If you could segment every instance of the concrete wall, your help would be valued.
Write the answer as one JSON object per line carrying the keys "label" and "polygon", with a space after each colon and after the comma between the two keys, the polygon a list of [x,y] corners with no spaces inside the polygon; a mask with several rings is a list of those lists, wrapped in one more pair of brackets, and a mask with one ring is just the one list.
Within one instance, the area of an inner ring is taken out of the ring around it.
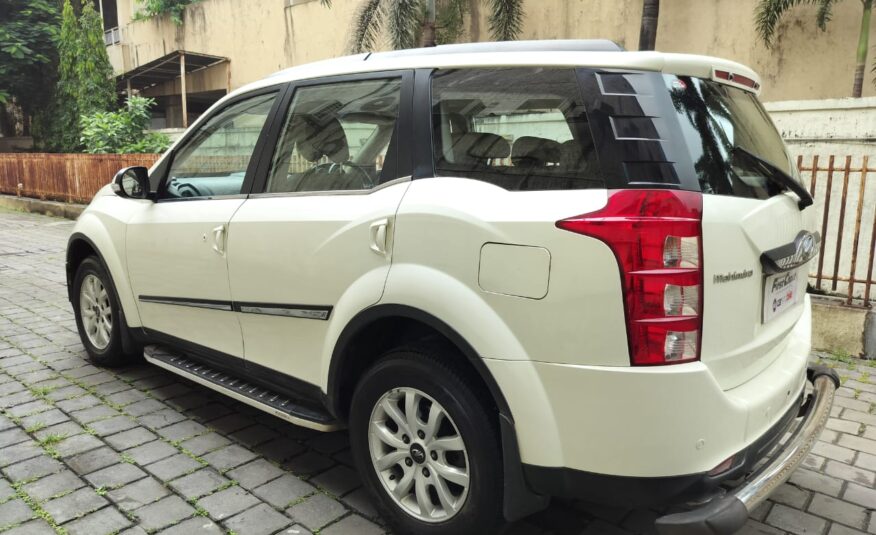
{"label": "concrete wall", "polygon": [[[318,0],[203,0],[186,9],[183,26],[177,26],[166,17],[131,23],[131,15],[138,9],[136,0],[118,0],[123,43],[110,48],[110,57],[117,72],[124,72],[174,51],[183,50],[226,57],[231,60],[230,86],[235,88],[280,69],[307,62],[343,55],[346,47],[351,18],[360,0],[334,0],[332,9],[323,8]],[[826,33],[815,27],[815,7],[797,6],[779,27],[782,38],[773,50],[767,50],[756,38],[753,17],[756,0],[670,0],[662,3],[657,40],[658,50],[723,56],[750,65],[764,78],[764,100],[841,98],[850,94],[861,11],[860,2],[838,2]],[[527,0],[522,39],[583,38],[609,38],[633,50],[637,45],[642,1],[638,0]],[[471,12],[460,40],[489,40],[487,9],[481,0],[470,0]],[[865,95],[876,95],[868,76]],[[871,42],[876,43],[876,24],[871,31]]]}

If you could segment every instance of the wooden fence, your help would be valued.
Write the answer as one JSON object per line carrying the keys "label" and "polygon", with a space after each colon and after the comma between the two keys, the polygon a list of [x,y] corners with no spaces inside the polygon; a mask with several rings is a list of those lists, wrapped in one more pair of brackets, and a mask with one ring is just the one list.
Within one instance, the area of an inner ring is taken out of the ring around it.
{"label": "wooden fence", "polygon": [[109,183],[119,169],[129,166],[151,166],[161,155],[155,154],[59,154],[34,153],[0,153],[0,193],[67,202],[88,203],[99,189]]}

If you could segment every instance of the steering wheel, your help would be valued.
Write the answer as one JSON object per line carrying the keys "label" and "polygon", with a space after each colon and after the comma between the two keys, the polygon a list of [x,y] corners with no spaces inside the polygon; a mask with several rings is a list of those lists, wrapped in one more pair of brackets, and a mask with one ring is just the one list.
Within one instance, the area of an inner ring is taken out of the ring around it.
{"label": "steering wheel", "polygon": [[364,168],[353,163],[348,161],[343,163],[342,165],[344,168],[354,170],[361,180],[362,187],[360,188],[367,190],[372,189],[375,185],[374,181],[372,177]]}
{"label": "steering wheel", "polygon": [[202,196],[201,192],[191,183],[182,183],[177,185],[177,190],[179,194],[179,197],[198,197]]}

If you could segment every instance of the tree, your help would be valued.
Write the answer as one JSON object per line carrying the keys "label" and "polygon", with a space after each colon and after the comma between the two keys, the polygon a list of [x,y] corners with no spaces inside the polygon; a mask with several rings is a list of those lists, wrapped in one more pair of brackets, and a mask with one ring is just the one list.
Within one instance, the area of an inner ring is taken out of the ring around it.
{"label": "tree", "polygon": [[[384,27],[388,35],[391,47],[395,49],[411,48],[415,46],[434,46],[445,39],[452,41],[459,35],[459,26],[468,9],[463,0],[362,0],[354,16],[348,47],[352,54],[373,50]],[[489,19],[491,36],[496,40],[515,40],[522,29],[523,13],[523,0],[486,0],[491,11]],[[323,5],[331,6],[331,0],[322,0]]]}
{"label": "tree", "polygon": [[77,95],[75,66],[78,46],[78,23],[70,0],[64,0],[58,44],[59,61],[57,82],[51,103],[40,116],[38,121],[42,126],[41,131],[44,148],[52,151],[73,152],[78,148],[79,140]]}
{"label": "tree", "polygon": [[659,14],[659,0],[643,0],[643,11],[640,28],[639,45],[639,50],[654,50],[655,46],[657,29]]}
{"label": "tree", "polygon": [[[801,4],[812,4],[817,6],[816,21],[817,27],[822,31],[826,30],[827,23],[831,20],[834,6],[841,0],[759,0],[755,15],[755,20],[759,36],[768,48],[772,46],[776,38],[776,29],[783,15],[791,8]],[[852,97],[861,97],[863,86],[864,73],[869,45],[869,33],[873,0],[859,0],[862,5],[862,15],[856,57],[856,63],[852,93]]]}
{"label": "tree", "polygon": [[43,147],[51,151],[74,152],[81,148],[80,135],[80,116],[110,109],[115,105],[115,89],[112,69],[104,46],[102,23],[100,17],[89,1],[83,5],[81,17],[77,18],[70,0],[64,0],[58,44],[59,62],[58,71],[59,75],[52,100],[40,118]]}
{"label": "tree", "polygon": [[78,50],[78,60],[76,64],[76,78],[77,82],[76,97],[79,115],[110,109],[116,104],[116,97],[113,70],[106,49],[104,38],[102,17],[94,8],[92,2],[86,2],[83,6],[79,21]]}
{"label": "tree", "polygon": [[[43,107],[50,97],[55,75],[57,58],[56,46],[59,30],[58,26],[60,12],[56,0],[3,0],[0,4],[0,118],[9,116],[7,107],[18,106],[22,119],[21,135],[28,135],[30,119],[35,111]],[[13,136],[17,133],[11,124],[0,119],[0,134]]]}

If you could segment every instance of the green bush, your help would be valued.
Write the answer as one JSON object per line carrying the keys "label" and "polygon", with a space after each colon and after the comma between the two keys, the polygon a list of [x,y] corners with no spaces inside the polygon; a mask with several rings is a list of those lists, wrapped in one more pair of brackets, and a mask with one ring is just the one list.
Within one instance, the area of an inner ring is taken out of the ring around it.
{"label": "green bush", "polygon": [[132,96],[127,101],[127,107],[115,112],[97,112],[82,116],[80,122],[82,129],[81,141],[87,153],[161,153],[170,145],[170,139],[165,134],[144,132],[150,121],[149,109],[154,103],[154,99]]}
{"label": "green bush", "polygon": [[182,25],[182,15],[186,7],[198,1],[199,0],[144,0],[142,3],[143,9],[135,14],[135,20],[142,20],[168,14],[175,24]]}

